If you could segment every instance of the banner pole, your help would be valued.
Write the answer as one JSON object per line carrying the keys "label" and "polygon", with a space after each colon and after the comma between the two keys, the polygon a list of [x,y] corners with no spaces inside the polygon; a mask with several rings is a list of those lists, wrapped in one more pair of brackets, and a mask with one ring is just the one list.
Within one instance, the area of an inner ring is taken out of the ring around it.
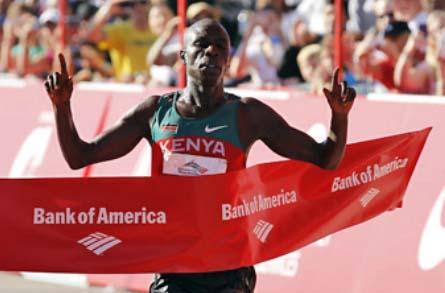
{"label": "banner pole", "polygon": [[342,70],[343,66],[343,46],[342,42],[343,26],[343,0],[335,0],[335,19],[334,42],[334,46],[335,50],[334,54],[335,58],[335,66],[339,68],[340,68],[340,74],[344,73],[343,72]]}
{"label": "banner pole", "polygon": [[58,24],[61,31],[60,48],[63,53],[66,45],[65,37],[66,35],[66,29],[65,25],[66,21],[65,22],[66,16],[65,17],[66,7],[66,0],[59,0],[59,22]]}
{"label": "banner pole", "polygon": [[[179,19],[178,31],[179,35],[180,45],[181,51],[184,47],[184,36],[186,25],[186,12],[187,0],[178,0],[177,5],[177,12]],[[186,85],[186,81],[185,66],[182,62],[178,70],[178,87],[183,89]]]}

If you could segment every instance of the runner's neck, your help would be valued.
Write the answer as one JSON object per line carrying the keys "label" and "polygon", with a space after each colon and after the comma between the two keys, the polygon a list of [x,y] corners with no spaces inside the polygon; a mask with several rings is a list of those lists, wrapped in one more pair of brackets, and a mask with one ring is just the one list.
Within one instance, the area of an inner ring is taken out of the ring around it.
{"label": "runner's neck", "polygon": [[176,105],[179,113],[185,117],[201,117],[206,116],[212,113],[220,107],[224,102],[224,89],[222,86],[218,86],[210,88],[206,88],[202,86],[189,82],[187,87],[180,96]]}

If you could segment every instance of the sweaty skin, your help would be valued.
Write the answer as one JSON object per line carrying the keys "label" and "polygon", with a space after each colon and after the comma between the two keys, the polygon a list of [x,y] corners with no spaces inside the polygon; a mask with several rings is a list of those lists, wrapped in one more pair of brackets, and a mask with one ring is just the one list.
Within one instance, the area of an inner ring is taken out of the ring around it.
{"label": "sweaty skin", "polygon": [[[356,95],[355,90],[347,86],[346,82],[338,82],[339,69],[333,73],[331,89],[324,89],[324,93],[332,112],[331,129],[332,135],[324,142],[318,143],[305,133],[290,126],[281,116],[268,106],[254,98],[242,98],[239,114],[239,134],[241,141],[247,151],[257,139],[262,141],[272,150],[278,154],[287,158],[309,162],[326,169],[334,169],[343,157],[347,137],[348,115]],[[155,110],[159,96],[151,96],[128,112],[119,122],[89,143],[80,138],[73,121],[70,103],[74,83],[68,73],[64,55],[59,55],[61,71],[50,74],[45,82],[45,86],[54,108],[59,142],[64,156],[70,167],[76,169],[92,164],[121,157],[128,153],[144,138],[150,141],[150,130],[149,121]],[[230,44],[228,34],[218,22],[206,19],[197,22],[187,30],[185,38],[185,48],[180,55],[186,66],[187,85],[177,100],[176,107],[181,116],[200,118],[210,115],[225,102],[224,96],[223,79],[229,63],[229,52]]]}

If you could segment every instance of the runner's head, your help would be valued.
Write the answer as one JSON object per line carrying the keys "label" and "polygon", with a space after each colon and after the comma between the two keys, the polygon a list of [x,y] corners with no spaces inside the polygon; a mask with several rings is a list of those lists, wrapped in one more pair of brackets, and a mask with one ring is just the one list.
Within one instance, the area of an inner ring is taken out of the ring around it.
{"label": "runner's head", "polygon": [[221,24],[214,20],[210,19],[204,19],[195,23],[187,29],[185,36],[185,46],[181,53],[181,58],[185,64],[188,78],[205,85],[215,85],[223,82],[223,78],[229,62],[230,43],[228,34]]}

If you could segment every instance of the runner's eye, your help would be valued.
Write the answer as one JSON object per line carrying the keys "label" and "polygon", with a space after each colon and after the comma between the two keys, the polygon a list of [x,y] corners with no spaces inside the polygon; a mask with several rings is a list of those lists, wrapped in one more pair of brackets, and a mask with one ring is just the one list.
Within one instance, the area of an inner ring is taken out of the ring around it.
{"label": "runner's eye", "polygon": [[201,48],[204,48],[208,46],[208,43],[201,40],[197,40],[199,41],[194,42],[194,45]]}
{"label": "runner's eye", "polygon": [[226,49],[226,44],[224,43],[218,43],[217,46],[221,49]]}

